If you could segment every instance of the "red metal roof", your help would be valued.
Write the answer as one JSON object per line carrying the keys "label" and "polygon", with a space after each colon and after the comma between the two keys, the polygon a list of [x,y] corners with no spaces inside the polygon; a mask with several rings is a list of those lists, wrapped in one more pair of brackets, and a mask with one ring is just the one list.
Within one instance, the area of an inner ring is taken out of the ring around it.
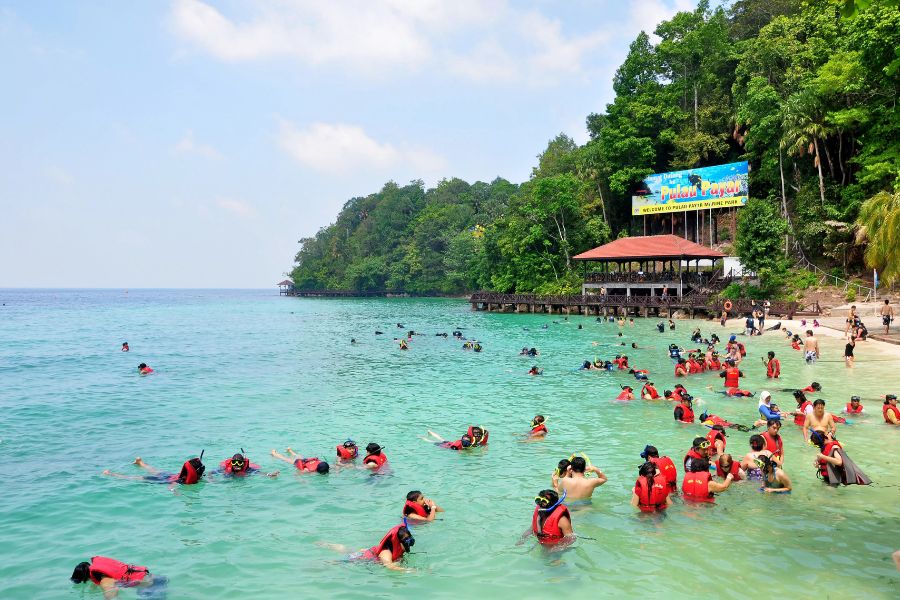
{"label": "red metal roof", "polygon": [[279,286],[292,286],[293,284],[293,282],[289,280],[285,280],[281,282],[275,285]]}
{"label": "red metal roof", "polygon": [[716,259],[726,257],[723,253],[674,235],[656,235],[649,236],[621,238],[609,243],[574,256],[574,260],[610,260],[645,259],[649,258],[666,259],[688,258],[693,259]]}

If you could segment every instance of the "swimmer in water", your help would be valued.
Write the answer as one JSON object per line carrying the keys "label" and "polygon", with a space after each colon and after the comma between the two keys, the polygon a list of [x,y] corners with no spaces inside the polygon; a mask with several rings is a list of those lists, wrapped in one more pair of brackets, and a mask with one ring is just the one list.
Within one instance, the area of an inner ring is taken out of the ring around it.
{"label": "swimmer in water", "polygon": [[536,365],[531,367],[531,368],[528,372],[528,374],[533,376],[542,375],[543,373],[543,369],[539,369]]}
{"label": "swimmer in water", "polygon": [[387,456],[382,452],[383,448],[378,443],[371,442],[366,447],[366,455],[363,461],[363,467],[367,469],[377,470],[387,463]]}
{"label": "swimmer in water", "polygon": [[146,375],[150,374],[154,372],[154,370],[145,363],[140,363],[138,366],[138,370],[140,375]]}
{"label": "swimmer in water", "polygon": [[93,556],[90,562],[81,562],[75,568],[70,578],[73,583],[80,584],[89,581],[98,586],[102,591],[104,599],[112,599],[118,597],[118,588],[138,588],[138,597],[154,600],[163,600],[166,596],[165,589],[168,582],[166,577],[151,574],[147,567],[123,563],[111,558],[100,556]]}
{"label": "swimmer in water", "polygon": [[531,422],[531,430],[528,435],[533,438],[543,438],[549,432],[546,426],[545,416],[541,415],[536,415]]}
{"label": "swimmer in water", "polygon": [[568,509],[563,502],[567,496],[560,498],[556,491],[547,489],[540,492],[535,499],[536,507],[533,514],[531,527],[520,539],[519,544],[532,535],[536,536],[542,545],[552,546],[555,550],[561,550],[575,541],[576,537],[573,530],[571,519]]}
{"label": "swimmer in water", "polygon": [[305,459],[289,447],[285,451],[289,453],[290,457],[285,456],[272,449],[270,455],[279,460],[293,464],[301,473],[316,473],[324,475],[329,473],[330,467],[328,463],[315,457]]}
{"label": "swimmer in water", "polygon": [[[258,473],[262,473],[260,466],[251,462],[243,453],[243,448],[240,453],[236,453],[230,458],[222,461],[214,473],[221,474],[227,477],[246,477]],[[278,470],[273,472],[265,473],[266,477],[276,477],[280,474]]]}
{"label": "swimmer in water", "polygon": [[[607,482],[607,478],[599,468],[592,465],[588,466],[585,457],[578,456],[571,458],[566,473],[558,477],[555,473],[552,479],[554,487],[558,492],[564,492],[570,500],[584,500],[591,499],[594,490]],[[586,473],[594,473],[598,476],[594,478],[586,477]]]}
{"label": "swimmer in water", "polygon": [[756,466],[762,471],[762,490],[767,493],[783,493],[790,492],[792,488],[791,481],[785,472],[779,467],[775,461],[766,456],[760,456],[755,462]]}
{"label": "swimmer in water", "polygon": [[130,350],[128,342],[123,342],[121,349],[122,352],[129,352]]}
{"label": "swimmer in water", "polygon": [[[409,553],[415,544],[415,540],[405,522],[390,529],[377,545],[370,548],[364,548],[347,556],[347,561],[370,561],[379,562],[385,567],[391,570],[407,572],[413,572],[414,569],[401,567],[400,562],[405,553]],[[345,545],[324,543],[317,544],[344,554],[348,554],[348,549]]]}
{"label": "swimmer in water", "polygon": [[806,413],[803,425],[803,429],[804,441],[808,443],[811,431],[816,431],[822,434],[830,434],[833,438],[836,433],[836,424],[833,415],[825,410],[825,401],[822,399],[816,399],[813,403],[813,409],[811,413]]}
{"label": "swimmer in water", "polygon": [[147,471],[149,475],[141,476],[132,476],[113,472],[107,469],[103,471],[102,475],[132,480],[143,481],[150,483],[164,483],[190,485],[199,482],[203,475],[206,468],[202,462],[203,451],[200,456],[190,459],[183,464],[181,471],[177,474],[163,472],[145,463],[141,457],[136,457],[133,464]]}
{"label": "swimmer in water", "polygon": [[432,500],[425,497],[421,491],[415,490],[409,492],[406,497],[406,501],[401,515],[410,522],[430,522],[434,521],[438,512],[443,512],[445,511]]}
{"label": "swimmer in water", "polygon": [[673,504],[667,481],[654,462],[646,461],[639,469],[639,475],[634,487],[630,504],[644,512],[652,512],[665,509]]}
{"label": "swimmer in water", "polygon": [[457,450],[467,449],[473,446],[473,442],[472,437],[465,433],[459,440],[452,442],[447,441],[436,433],[430,430],[428,430],[427,434],[435,439],[434,440],[424,437],[419,437],[424,441],[430,442],[442,448],[453,450]]}

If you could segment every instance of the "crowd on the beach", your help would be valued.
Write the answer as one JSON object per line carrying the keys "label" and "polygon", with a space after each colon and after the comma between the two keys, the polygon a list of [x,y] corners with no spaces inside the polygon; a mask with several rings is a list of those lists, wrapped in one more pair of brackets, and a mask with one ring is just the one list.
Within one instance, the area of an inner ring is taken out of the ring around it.
{"label": "crowd on the beach", "polygon": [[[614,401],[670,402],[675,423],[702,425],[706,433],[694,436],[681,461],[675,461],[650,443],[640,451],[636,479],[631,489],[631,504],[643,514],[667,510],[679,493],[683,502],[710,503],[738,482],[753,482],[763,493],[788,494],[795,487],[787,472],[782,427],[791,422],[799,426],[803,439],[815,448],[816,475],[827,485],[866,485],[872,482],[849,456],[837,437],[838,424],[851,425],[853,418],[868,414],[860,396],[851,396],[838,415],[827,410],[824,398],[808,399],[808,394],[822,395],[823,389],[816,381],[802,389],[782,388],[775,391],[791,394],[797,406],[783,409],[774,402],[770,391],[762,390],[758,396],[758,417],[749,425],[732,422],[701,408],[702,403],[685,386],[698,375],[714,371],[723,381],[720,391],[708,384],[704,389],[735,398],[755,397],[755,391],[742,389],[749,337],[781,330],[792,350],[801,351],[809,364],[821,358],[819,342],[812,328],[804,330],[804,338],[776,324],[764,330],[765,312],[763,307],[746,316],[744,331],[729,335],[724,345],[715,332],[705,337],[698,326],[688,338],[695,348],[686,349],[673,342],[664,350],[673,363],[672,388],[659,392],[655,383],[667,376],[638,367],[627,354],[619,353],[609,359],[584,360],[574,371],[624,372],[642,387],[636,395],[632,386],[624,384]],[[530,526],[518,543],[523,543],[533,535],[542,546],[554,551],[562,550],[578,539],[567,503],[590,500],[595,490],[609,480],[585,453],[575,452],[560,461],[551,473],[550,486],[537,492]],[[389,569],[405,570],[400,561],[414,546],[413,524],[434,520],[443,509],[420,490],[412,490],[398,501],[400,522],[386,532],[375,545],[352,553],[343,545],[321,543],[347,555],[348,560],[378,561]],[[158,470],[139,457],[132,463],[144,472],[137,476],[107,471],[103,475],[174,486],[260,475],[277,478],[279,471],[265,471],[241,449],[208,471],[203,461],[204,452],[185,461],[178,473]],[[76,567],[71,579],[78,583],[90,581],[101,587],[106,598],[115,597],[120,587],[139,587],[142,598],[165,598],[167,580],[146,568],[98,555]],[[317,456],[304,456],[288,447],[284,453],[270,450],[272,459],[288,463],[300,473],[330,475],[342,469],[361,468],[382,475],[391,467],[380,443],[368,442],[363,453],[352,438],[336,445],[333,464]],[[482,426],[468,425],[466,433],[451,441],[430,430],[421,439],[447,450],[464,452],[487,447],[491,432]],[[520,441],[538,442],[550,434],[546,415],[535,415]],[[900,413],[894,393],[882,396],[881,416],[886,424],[900,427]],[[854,307],[847,319],[847,348],[867,337]],[[772,349],[761,360],[767,378],[774,384],[782,376],[782,364]],[[621,330],[634,324],[634,318],[597,317],[596,322],[618,324],[618,345],[629,347]],[[482,343],[466,338],[459,327],[451,335],[466,350],[482,352]],[[411,329],[394,339],[400,350],[409,351],[418,333]],[[729,440],[728,432],[750,433],[746,449]],[[525,346],[518,355],[535,359],[542,355],[537,348]],[[657,331],[676,330],[675,322],[658,321]],[[140,377],[156,373],[143,361],[138,367]],[[535,364],[526,372],[534,377],[544,371]],[[630,350],[653,350],[630,342]],[[768,335],[769,344],[777,344],[779,337]],[[125,341],[120,350],[128,353],[132,348]],[[885,317],[885,328],[889,327],[891,315]],[[434,334],[448,339],[447,332]]]}

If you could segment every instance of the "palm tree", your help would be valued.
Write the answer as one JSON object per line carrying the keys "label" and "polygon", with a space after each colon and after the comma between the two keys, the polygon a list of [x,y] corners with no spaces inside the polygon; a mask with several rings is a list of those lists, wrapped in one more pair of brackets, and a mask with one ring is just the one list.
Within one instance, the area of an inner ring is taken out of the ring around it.
{"label": "palm tree", "polygon": [[865,251],[865,259],[868,266],[879,270],[882,280],[888,284],[900,279],[900,189],[892,193],[883,191],[868,199],[862,204],[858,220],[860,229],[857,240],[867,240],[868,244]]}
{"label": "palm tree", "polygon": [[821,104],[813,91],[807,88],[789,97],[785,104],[783,112],[783,125],[784,135],[780,143],[780,147],[787,150],[788,155],[802,156],[806,153],[813,155],[818,172],[821,205],[825,204],[824,179],[820,157],[819,140],[826,138],[827,132],[824,122],[824,116]]}

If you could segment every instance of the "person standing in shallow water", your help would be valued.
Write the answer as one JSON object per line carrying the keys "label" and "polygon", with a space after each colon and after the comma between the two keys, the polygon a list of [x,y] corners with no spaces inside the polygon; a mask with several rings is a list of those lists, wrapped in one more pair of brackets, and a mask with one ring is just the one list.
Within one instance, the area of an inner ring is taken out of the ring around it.
{"label": "person standing in shallow water", "polygon": [[889,303],[889,299],[885,298],[884,303],[881,309],[882,323],[884,327],[884,331],[885,335],[888,335],[891,322],[893,321],[894,313],[893,307]]}
{"label": "person standing in shallow water", "polygon": [[[599,468],[592,465],[588,467],[585,457],[573,457],[570,462],[566,473],[562,473],[558,477],[554,474],[552,480],[554,486],[558,492],[563,492],[571,500],[584,500],[592,498],[593,490],[607,482],[607,478]],[[597,477],[592,479],[585,476],[589,472],[595,473]]]}

